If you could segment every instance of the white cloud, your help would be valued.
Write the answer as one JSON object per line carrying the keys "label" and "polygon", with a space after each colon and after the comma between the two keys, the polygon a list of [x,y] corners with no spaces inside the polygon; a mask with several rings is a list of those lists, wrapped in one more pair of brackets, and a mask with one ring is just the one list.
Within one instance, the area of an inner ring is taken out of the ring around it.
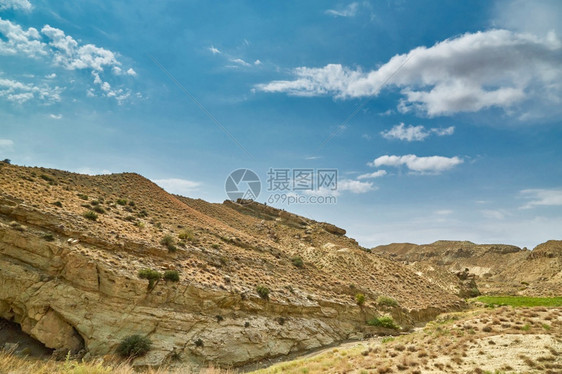
{"label": "white cloud", "polygon": [[56,120],[59,120],[63,118],[63,115],[61,114],[50,114],[49,117]]}
{"label": "white cloud", "polygon": [[453,126],[449,126],[451,127],[443,128],[432,128],[430,131],[434,133],[438,136],[446,136],[451,135],[454,133],[455,127]]}
{"label": "white cloud", "polygon": [[326,14],[331,15],[337,17],[354,17],[357,13],[359,6],[358,2],[353,2],[346,7],[340,10],[329,9],[325,11]]}
{"label": "white cloud", "polygon": [[60,101],[61,99],[60,95],[63,89],[57,86],[53,88],[45,84],[40,86],[29,83],[24,83],[13,80],[0,78],[0,98],[4,98],[9,101],[17,104],[21,104],[34,99],[41,101],[45,104],[49,104]]}
{"label": "white cloud", "polygon": [[[123,75],[136,76],[136,72],[130,67],[124,74],[115,52],[89,44],[80,45],[76,40],[59,29],[46,25],[39,31],[34,28],[24,29],[19,25],[6,20],[0,19],[0,55],[14,55],[37,59],[44,59],[67,70],[90,70],[99,76],[107,68],[113,71],[114,75]],[[20,92],[11,92],[1,91],[0,95],[13,102],[21,104],[37,96],[48,98],[55,101],[61,100],[52,95],[61,91],[58,87],[52,90],[50,95],[48,88],[42,87],[32,88],[19,86]],[[115,98],[120,104],[130,96],[130,92],[122,89],[111,90],[105,90],[109,85],[101,83],[100,88],[107,93],[103,96]],[[45,77],[52,80],[58,76],[55,72]],[[99,85],[99,82],[94,81],[94,84]]]}
{"label": "white cloud", "polygon": [[184,179],[176,178],[170,178],[168,179],[157,179],[152,181],[161,187],[165,190],[170,193],[182,195],[186,196],[198,190],[202,183]]}
{"label": "white cloud", "polygon": [[234,63],[242,66],[246,66],[247,67],[252,65],[242,59],[238,58],[234,58],[229,60]]}
{"label": "white cloud", "polygon": [[406,127],[403,122],[398,125],[396,125],[389,130],[383,131],[381,133],[382,136],[387,139],[394,139],[405,140],[409,142],[414,141],[422,141],[431,134],[425,130],[424,126],[414,126],[410,125]]}
{"label": "white cloud", "polygon": [[454,213],[453,210],[445,209],[441,210],[438,210],[433,213],[440,216],[446,216],[450,215]]}
{"label": "white cloud", "polygon": [[452,114],[459,112],[473,112],[492,107],[508,110],[514,105],[532,99],[546,101],[556,108],[562,101],[562,65],[559,57],[562,50],[562,43],[554,33],[541,37],[504,30],[491,30],[483,32],[469,33],[440,42],[431,47],[418,47],[405,54],[396,55],[376,70],[364,72],[360,69],[351,69],[338,64],[330,64],[320,68],[299,67],[294,70],[295,79],[275,81],[257,85],[257,89],[266,92],[283,92],[291,95],[308,96],[329,95],[342,99],[378,95],[383,88],[392,85],[402,88],[401,92],[404,96],[399,105],[400,111],[418,110],[431,116]]}
{"label": "white cloud", "polygon": [[27,0],[0,0],[0,10],[12,9],[17,10],[30,11],[32,8],[32,4]]}
{"label": "white cloud", "polygon": [[359,180],[368,179],[372,179],[381,177],[386,175],[388,173],[384,170],[377,170],[377,171],[370,173],[360,175],[356,178]]}
{"label": "white cloud", "polygon": [[343,179],[339,181],[337,187],[338,191],[349,191],[353,193],[358,194],[365,193],[376,189],[371,182],[364,182],[356,180]]}
{"label": "white cloud", "polygon": [[521,207],[521,209],[528,209],[533,208],[539,206],[562,206],[562,189],[527,189],[520,191],[523,198],[531,200],[528,203]]}
{"label": "white cloud", "polygon": [[454,126],[446,128],[434,128],[426,130],[424,126],[420,125],[416,126],[411,125],[407,126],[403,123],[393,126],[390,130],[382,131],[381,134],[384,138],[389,139],[397,139],[410,142],[415,141],[422,141],[433,133],[439,136],[452,135],[454,132]]}
{"label": "white cloud", "polygon": [[9,139],[0,139],[0,150],[3,150],[12,148],[14,144],[13,140]]}
{"label": "white cloud", "polygon": [[263,63],[258,59],[257,58],[254,62],[254,65],[258,66],[256,65],[260,65]]}
{"label": "white cloud", "polygon": [[11,55],[22,54],[28,57],[37,58],[37,57],[47,55],[46,45],[41,40],[41,36],[36,28],[31,27],[25,30],[19,25],[7,20],[0,19],[0,35],[4,36],[0,40],[0,55]]}
{"label": "white cloud", "polygon": [[103,71],[105,67],[118,67],[121,63],[117,61],[115,55],[112,51],[98,47],[92,44],[87,44],[79,46],[78,42],[71,37],[65,34],[62,30],[46,25],[40,31],[50,39],[48,45],[53,49],[54,53],[53,59],[56,64],[60,65],[69,70],[82,69],[91,69],[95,71]]}
{"label": "white cloud", "polygon": [[208,48],[211,53],[214,54],[221,54],[221,51],[213,46],[212,46]]}
{"label": "white cloud", "polygon": [[388,155],[380,156],[373,161],[368,163],[369,166],[376,167],[386,166],[395,167],[399,167],[404,165],[411,171],[424,174],[436,174],[450,169],[457,165],[461,164],[463,160],[456,156],[451,158],[447,157],[439,156],[419,157],[412,154],[400,156]]}

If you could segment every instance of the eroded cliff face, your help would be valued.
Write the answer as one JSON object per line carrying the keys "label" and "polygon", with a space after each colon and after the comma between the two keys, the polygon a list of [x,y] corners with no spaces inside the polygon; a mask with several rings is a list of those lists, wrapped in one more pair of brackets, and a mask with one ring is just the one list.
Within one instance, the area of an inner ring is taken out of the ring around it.
{"label": "eroded cliff face", "polygon": [[[441,312],[463,308],[463,301],[401,265],[364,251],[342,230],[269,207],[214,204],[172,196],[141,176],[134,174],[121,174],[93,177],[48,169],[3,166],[0,170],[0,317],[18,323],[23,331],[49,347],[65,353],[69,350],[92,356],[111,354],[125,337],[136,334],[148,337],[154,344],[148,355],[134,360],[134,365],[157,365],[179,356],[181,365],[200,367],[211,363],[220,366],[240,366],[264,359],[320,347],[344,340],[361,338],[376,333],[397,333],[368,326],[365,320],[388,313],[406,329]],[[179,282],[160,281],[148,291],[148,281],[139,278],[138,271],[146,268],[159,271],[174,270],[180,274]],[[375,302],[380,295],[393,297],[400,305],[388,308]],[[256,291],[259,284],[271,290],[269,300],[262,299]],[[365,305],[358,306],[354,300],[357,293],[366,295]],[[90,221],[83,213],[98,211],[98,218]],[[162,244],[162,238],[171,238],[173,247]],[[297,267],[295,256],[303,261]]]}

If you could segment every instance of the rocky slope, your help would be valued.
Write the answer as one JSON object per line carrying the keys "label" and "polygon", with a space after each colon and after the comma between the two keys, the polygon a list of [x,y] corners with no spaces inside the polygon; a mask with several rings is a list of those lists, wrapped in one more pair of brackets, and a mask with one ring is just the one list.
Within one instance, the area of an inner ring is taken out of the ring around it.
{"label": "rocky slope", "polygon": [[[69,349],[92,356],[113,353],[122,339],[135,333],[152,339],[153,348],[147,355],[135,360],[135,365],[154,365],[173,360],[178,364],[196,367],[208,365],[239,366],[263,359],[323,346],[336,342],[375,334],[381,330],[365,325],[365,319],[388,313],[405,328],[429,319],[443,311],[462,308],[463,301],[405,266],[365,251],[341,229],[258,204],[215,204],[171,195],[138,174],[89,176],[42,168],[28,168],[2,164],[0,168],[0,317],[18,323],[24,332],[51,348],[63,352]],[[147,268],[162,272],[173,269],[179,273],[179,282],[159,280],[151,289],[147,280],[139,278],[139,271]],[[377,304],[376,299],[382,295],[394,298],[400,305],[392,307]],[[354,296],[360,292],[366,295],[365,305],[357,306]]]}
{"label": "rocky slope", "polygon": [[514,246],[497,244],[487,244],[481,245],[470,242],[448,241],[438,241],[432,244],[418,245],[407,243],[397,243],[373,248],[373,253],[398,261],[407,265],[419,274],[452,291],[458,289],[462,293],[457,281],[450,274],[462,275],[466,269],[474,278],[479,290],[483,293],[498,294],[513,294],[547,296],[558,296],[562,294],[562,240],[551,240],[536,247],[531,251]]}

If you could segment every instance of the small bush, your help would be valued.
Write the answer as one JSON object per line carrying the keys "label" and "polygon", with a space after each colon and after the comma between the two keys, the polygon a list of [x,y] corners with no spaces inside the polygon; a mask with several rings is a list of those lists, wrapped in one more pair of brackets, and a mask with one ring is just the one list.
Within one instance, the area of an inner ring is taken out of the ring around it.
{"label": "small bush", "polygon": [[203,341],[201,340],[203,339],[198,338],[200,339],[198,339],[193,343],[197,346],[195,347],[203,347],[204,345]]}
{"label": "small bush", "polygon": [[365,302],[365,295],[361,293],[359,293],[355,295],[355,300],[358,306],[363,306]]}
{"label": "small bush", "polygon": [[390,297],[384,296],[379,296],[377,299],[377,303],[380,305],[392,307],[398,306],[398,302],[394,299]]}
{"label": "small bush", "polygon": [[180,280],[179,273],[177,270],[168,270],[164,272],[164,277],[163,275],[164,280],[168,281],[177,282]]}
{"label": "small bush", "polygon": [[143,279],[147,279],[149,281],[148,290],[152,290],[155,286],[155,283],[161,279],[163,275],[159,272],[155,270],[151,269],[143,269],[138,272],[138,274],[139,278]]}
{"label": "small bush", "polygon": [[261,285],[259,285],[256,287],[256,291],[260,297],[261,298],[265,300],[269,300],[269,295],[270,291],[269,288],[266,287]]}
{"label": "small bush", "polygon": [[43,239],[49,242],[51,242],[55,240],[54,236],[51,234],[44,234],[43,237]]}
{"label": "small bush", "polygon": [[134,201],[129,201],[128,205],[132,207],[134,207],[136,205]]}
{"label": "small bush", "polygon": [[119,205],[122,205],[123,206],[127,204],[127,200],[125,199],[117,199],[116,203]]}
{"label": "small bush", "polygon": [[98,213],[103,214],[105,213],[105,209],[102,207],[98,205],[96,205],[95,207],[94,205],[93,211],[97,212]]}
{"label": "small bush", "polygon": [[141,210],[141,211],[137,213],[137,216],[140,218],[146,218],[148,216],[148,212],[144,209]]}
{"label": "small bush", "polygon": [[151,348],[152,344],[151,340],[145,337],[138,335],[131,335],[122,340],[117,349],[117,353],[123,357],[128,358],[139,357],[145,355]]}
{"label": "small bush", "polygon": [[80,199],[84,200],[88,200],[88,196],[84,194],[78,193],[77,195]]}
{"label": "small bush", "polygon": [[220,245],[216,243],[213,243],[211,246],[211,248],[216,249],[220,249]]}
{"label": "small bush", "polygon": [[41,174],[40,177],[42,179],[46,181],[51,183],[55,181],[53,178],[45,174]]}
{"label": "small bush", "polygon": [[89,211],[83,214],[84,218],[94,221],[96,221],[98,218],[98,214],[93,211]]}
{"label": "small bush", "polygon": [[367,324],[372,326],[388,328],[393,329],[399,329],[400,327],[396,324],[391,316],[383,316],[381,317],[376,317],[368,321]]}
{"label": "small bush", "polygon": [[300,256],[296,256],[292,258],[291,257],[291,261],[293,265],[299,268],[303,268],[304,267],[304,263],[301,257]]}
{"label": "small bush", "polygon": [[182,240],[186,240],[191,241],[194,239],[193,233],[189,231],[185,230],[183,230],[178,234],[178,238]]}
{"label": "small bush", "polygon": [[51,204],[60,208],[62,208],[62,203],[59,201],[55,201],[57,202],[54,202]]}
{"label": "small bush", "polygon": [[168,249],[171,252],[175,252],[177,251],[177,247],[175,246],[175,242],[174,238],[170,235],[165,235],[160,242],[160,244],[165,245]]}

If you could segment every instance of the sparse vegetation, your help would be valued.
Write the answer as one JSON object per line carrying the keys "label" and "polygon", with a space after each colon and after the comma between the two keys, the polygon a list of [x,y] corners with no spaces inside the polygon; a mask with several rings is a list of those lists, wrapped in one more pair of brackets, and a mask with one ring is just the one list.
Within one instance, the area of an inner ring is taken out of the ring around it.
{"label": "sparse vegetation", "polygon": [[50,242],[54,241],[55,239],[53,235],[51,234],[44,234],[42,238],[47,241]]}
{"label": "sparse vegetation", "polygon": [[117,199],[116,202],[118,205],[125,206],[127,204],[127,200],[125,199]]}
{"label": "sparse vegetation", "polygon": [[383,316],[381,317],[375,317],[371,319],[367,322],[368,325],[377,327],[381,327],[398,330],[401,327],[397,325],[391,316]]}
{"label": "sparse vegetation", "polygon": [[146,337],[139,335],[131,335],[122,340],[117,349],[117,353],[123,357],[127,358],[131,358],[138,357],[145,355],[151,348],[152,344],[151,340]]}
{"label": "sparse vegetation", "polygon": [[98,214],[93,211],[89,211],[85,213],[84,212],[83,217],[90,220],[95,221],[98,219]]}
{"label": "sparse vegetation", "polygon": [[165,271],[163,276],[164,280],[168,281],[177,282],[180,280],[179,273],[177,270],[168,270],[166,271]]}
{"label": "sparse vegetation", "polygon": [[365,304],[365,299],[366,299],[364,294],[362,293],[357,293],[355,296],[355,300],[357,304],[357,305],[362,306]]}
{"label": "sparse vegetation", "polygon": [[155,270],[146,268],[139,271],[138,274],[139,278],[143,279],[147,279],[149,281],[148,288],[149,291],[153,289],[157,283],[162,277],[161,273]]}
{"label": "sparse vegetation", "polygon": [[172,253],[177,251],[177,247],[175,245],[175,241],[173,237],[171,235],[167,234],[161,239],[160,244],[161,244],[167,247],[170,252],[172,252]]}
{"label": "sparse vegetation", "polygon": [[269,300],[269,296],[270,292],[269,288],[266,287],[262,285],[258,285],[256,288],[256,291],[260,297],[261,298],[265,300]]}
{"label": "sparse vegetation", "polygon": [[292,257],[291,260],[292,264],[298,268],[302,268],[304,267],[304,263],[301,257],[299,256],[294,256],[296,257]]}
{"label": "sparse vegetation", "polygon": [[82,194],[83,193],[78,193],[77,195],[80,199],[84,200],[88,200],[89,199],[88,195]]}
{"label": "sparse vegetation", "polygon": [[51,204],[60,208],[62,208],[63,205],[62,204],[60,201],[55,201],[57,202],[54,202]]}
{"label": "sparse vegetation", "polygon": [[394,299],[390,297],[380,295],[377,299],[377,304],[384,306],[393,307],[394,307],[398,306],[398,302]]}
{"label": "sparse vegetation", "polygon": [[183,230],[178,234],[178,238],[181,240],[183,240],[192,241],[194,238],[194,236],[192,232],[187,230]]}

